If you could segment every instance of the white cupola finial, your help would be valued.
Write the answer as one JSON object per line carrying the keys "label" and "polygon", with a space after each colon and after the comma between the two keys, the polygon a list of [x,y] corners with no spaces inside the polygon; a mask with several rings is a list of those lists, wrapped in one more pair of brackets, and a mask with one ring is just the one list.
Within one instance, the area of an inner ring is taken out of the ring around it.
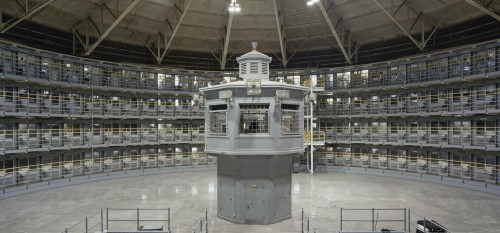
{"label": "white cupola finial", "polygon": [[257,42],[253,42],[251,43],[253,51],[257,51],[256,50],[258,43]]}

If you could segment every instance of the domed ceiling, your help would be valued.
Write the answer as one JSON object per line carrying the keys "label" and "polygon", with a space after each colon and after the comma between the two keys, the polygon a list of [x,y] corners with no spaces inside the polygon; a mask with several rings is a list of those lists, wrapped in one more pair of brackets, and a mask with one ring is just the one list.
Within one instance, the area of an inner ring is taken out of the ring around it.
{"label": "domed ceiling", "polygon": [[[467,43],[499,37],[499,21],[500,0],[492,0],[316,0],[308,4],[309,0],[236,0],[242,11],[232,12],[228,11],[231,0],[42,0],[4,0],[2,6],[3,26],[1,38],[49,49],[57,46],[66,48],[66,52],[94,58],[127,61],[171,66],[204,68],[205,64],[210,69],[231,69],[235,57],[251,50],[250,44],[253,40],[259,43],[258,50],[274,57],[274,67],[325,67],[375,61],[377,56],[390,58],[452,46],[449,42],[462,38],[469,29]],[[405,52],[397,53],[398,49]],[[118,59],[113,59],[113,53]]]}

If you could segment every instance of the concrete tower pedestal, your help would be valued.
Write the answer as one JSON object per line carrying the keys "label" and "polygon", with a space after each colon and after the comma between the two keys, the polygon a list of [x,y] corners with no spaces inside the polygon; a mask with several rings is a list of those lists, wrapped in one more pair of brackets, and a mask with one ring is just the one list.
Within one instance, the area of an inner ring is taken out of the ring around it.
{"label": "concrete tower pedestal", "polygon": [[229,221],[237,223],[260,224],[268,224],[277,222],[291,217],[291,160],[290,156],[262,156],[220,156],[218,159],[218,216]]}
{"label": "concrete tower pedestal", "polygon": [[240,76],[243,80],[199,89],[204,94],[206,106],[205,111],[205,153],[218,157],[218,217],[236,223],[259,224],[271,224],[291,217],[291,189],[292,157],[303,153],[304,149],[303,134],[303,108],[304,96],[310,89],[279,82],[269,81],[269,65],[271,58],[257,51],[255,42],[253,51],[241,56],[237,59],[240,65]]}

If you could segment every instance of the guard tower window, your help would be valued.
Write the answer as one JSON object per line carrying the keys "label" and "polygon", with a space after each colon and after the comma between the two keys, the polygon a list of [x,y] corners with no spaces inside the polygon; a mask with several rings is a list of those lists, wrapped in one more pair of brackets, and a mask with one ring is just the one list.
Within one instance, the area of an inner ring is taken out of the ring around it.
{"label": "guard tower window", "polygon": [[299,108],[299,105],[291,104],[281,104],[281,134],[284,135],[298,135],[300,134],[301,124]]}
{"label": "guard tower window", "polygon": [[227,108],[227,104],[220,104],[218,105],[210,105],[209,108],[209,134],[212,135],[223,136],[227,136],[227,114],[228,110]]}
{"label": "guard tower window", "polygon": [[269,133],[269,104],[240,104],[240,134],[258,134]]}

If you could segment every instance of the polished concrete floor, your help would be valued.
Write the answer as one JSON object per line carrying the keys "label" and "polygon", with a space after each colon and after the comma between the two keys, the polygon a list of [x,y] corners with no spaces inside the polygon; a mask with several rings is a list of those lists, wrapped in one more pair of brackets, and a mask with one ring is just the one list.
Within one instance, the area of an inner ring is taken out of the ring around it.
{"label": "polished concrete floor", "polygon": [[[189,172],[144,176],[83,184],[37,192],[0,201],[0,232],[58,232],[89,214],[101,208],[171,208],[172,222],[172,233],[191,232],[191,227],[207,207],[209,212],[209,231],[215,233],[238,232],[300,232],[301,224],[301,208],[305,209],[319,232],[339,232],[340,208],[408,208],[437,221],[446,226],[453,232],[500,232],[500,196],[491,195],[473,191],[434,184],[383,177],[336,173],[308,174],[294,174],[292,188],[293,218],[273,225],[238,225],[216,218],[216,171],[207,172]],[[404,217],[379,211],[379,220],[390,217],[397,218]],[[344,230],[361,230],[354,224],[344,224]],[[394,227],[388,223],[378,222],[377,229]],[[356,214],[358,218],[371,219],[371,214]],[[124,223],[113,223],[110,227],[126,227]],[[135,214],[131,213],[124,217],[134,219]],[[156,222],[146,227],[157,227]],[[166,217],[165,212],[155,216]],[[344,218],[356,216],[345,214]]]}

